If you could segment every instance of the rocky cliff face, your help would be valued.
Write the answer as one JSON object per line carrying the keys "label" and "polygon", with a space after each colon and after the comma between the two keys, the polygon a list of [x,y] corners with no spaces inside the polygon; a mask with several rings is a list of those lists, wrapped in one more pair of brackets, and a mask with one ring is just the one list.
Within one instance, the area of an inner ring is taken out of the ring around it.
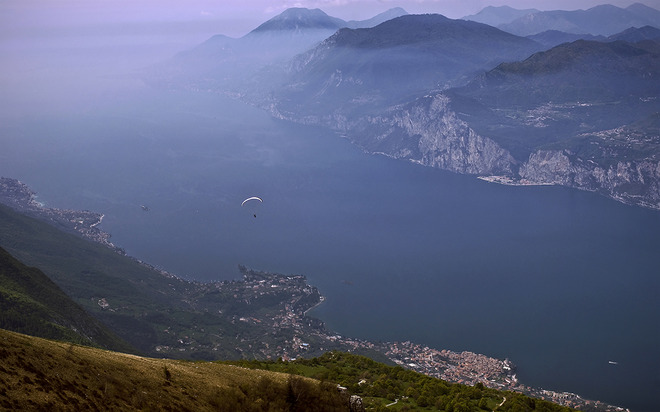
{"label": "rocky cliff face", "polygon": [[412,104],[393,108],[384,115],[365,119],[367,125],[357,133],[352,133],[352,140],[368,151],[382,153],[391,157],[407,159],[423,165],[435,167],[463,174],[513,174],[516,162],[512,156],[493,141],[476,133],[449,108],[449,98],[442,94],[426,95]]}
{"label": "rocky cliff face", "polygon": [[481,136],[472,129],[449,108],[450,98],[439,93],[421,98],[412,103],[391,108],[381,115],[357,117],[338,113],[319,116],[298,116],[292,112],[280,111],[276,101],[264,106],[274,117],[304,124],[328,127],[344,134],[347,138],[367,152],[385,155],[393,158],[409,160],[419,164],[464,174],[487,175],[498,174],[510,176],[517,170],[517,163],[510,153],[489,138]]}
{"label": "rocky cliff face", "polygon": [[530,155],[529,160],[522,165],[519,171],[520,177],[532,183],[545,184],[554,184],[586,190],[599,192],[626,203],[639,205],[656,209],[660,209],[660,161],[652,159],[629,161],[620,161],[608,166],[600,165],[592,161],[581,159],[567,150],[538,150]]}

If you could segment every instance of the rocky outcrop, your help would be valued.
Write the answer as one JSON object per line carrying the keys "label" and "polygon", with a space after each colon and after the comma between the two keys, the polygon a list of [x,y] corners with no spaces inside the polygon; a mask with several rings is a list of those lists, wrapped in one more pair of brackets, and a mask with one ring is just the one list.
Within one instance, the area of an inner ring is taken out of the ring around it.
{"label": "rocky outcrop", "polygon": [[363,412],[365,411],[365,407],[362,398],[356,395],[352,395],[349,400],[350,410],[352,412]]}
{"label": "rocky outcrop", "polygon": [[610,165],[601,165],[589,160],[585,161],[567,150],[538,150],[530,155],[529,159],[520,168],[519,173],[521,178],[533,184],[554,184],[586,190],[599,192],[626,203],[639,205],[656,209],[660,209],[660,161],[655,159],[649,159],[630,161],[618,161]]}
{"label": "rocky outcrop", "polygon": [[366,150],[381,153],[392,157],[410,160],[420,164],[464,174],[513,174],[516,162],[512,155],[489,138],[479,135],[455,114],[449,107],[450,98],[442,94],[426,95],[410,105],[396,107],[384,115],[367,118],[365,128],[357,133],[351,133],[351,139]]}

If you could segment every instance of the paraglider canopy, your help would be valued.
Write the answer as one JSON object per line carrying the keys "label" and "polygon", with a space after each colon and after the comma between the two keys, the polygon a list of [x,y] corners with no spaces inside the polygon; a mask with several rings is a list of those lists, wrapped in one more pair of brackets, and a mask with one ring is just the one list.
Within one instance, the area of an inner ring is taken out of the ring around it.
{"label": "paraglider canopy", "polygon": [[260,202],[264,202],[263,201],[261,198],[254,196],[256,197],[250,197],[246,199],[242,202],[241,206],[244,206],[247,202],[255,200]]}
{"label": "paraglider canopy", "polygon": [[[254,196],[246,199],[242,202],[241,206],[243,207],[247,204],[256,202],[263,203],[263,200],[258,197]],[[258,217],[257,216],[255,212],[254,214],[255,208],[254,206],[251,207],[247,207],[247,209],[251,210],[253,214],[254,218]]]}

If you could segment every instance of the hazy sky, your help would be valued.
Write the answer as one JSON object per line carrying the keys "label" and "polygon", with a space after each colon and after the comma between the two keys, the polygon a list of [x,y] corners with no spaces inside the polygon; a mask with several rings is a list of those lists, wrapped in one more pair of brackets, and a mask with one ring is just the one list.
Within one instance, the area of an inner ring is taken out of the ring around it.
{"label": "hazy sky", "polygon": [[[457,18],[476,13],[487,6],[508,5],[515,8],[535,8],[543,10],[567,10],[584,9],[606,3],[624,7],[636,2],[634,0],[436,0],[216,0],[0,0],[0,36],[5,36],[15,30],[32,30],[39,33],[50,30],[54,34],[75,26],[84,26],[99,29],[101,25],[114,26],[114,30],[138,31],[133,22],[151,22],[185,31],[209,31],[234,37],[240,37],[270,18],[291,7],[319,8],[330,15],[347,20],[367,19],[390,8],[401,7],[410,13],[439,13],[451,18]],[[660,9],[660,0],[641,0],[644,4]]]}

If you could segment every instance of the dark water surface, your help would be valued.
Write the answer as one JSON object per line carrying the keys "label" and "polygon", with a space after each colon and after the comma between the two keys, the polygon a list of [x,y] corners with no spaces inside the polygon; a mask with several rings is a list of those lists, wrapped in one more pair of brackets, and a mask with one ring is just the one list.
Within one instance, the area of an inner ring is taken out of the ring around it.
{"label": "dark water surface", "polygon": [[[101,227],[129,254],[187,278],[207,281],[238,277],[237,264],[272,272],[304,274],[328,299],[312,313],[341,335],[377,340],[409,340],[439,348],[468,350],[514,361],[518,366],[518,377],[523,383],[582,395],[639,410],[653,410],[660,377],[660,213],[623,205],[593,194],[556,187],[506,187],[382,157],[364,154],[346,141],[326,131],[276,121],[260,111],[215,95],[143,91],[110,95],[104,102],[52,116],[37,112],[3,120],[0,175],[20,179],[38,192],[39,200],[52,207],[94,210],[106,214]],[[242,199],[258,195],[265,201],[252,208],[241,207]]]}

